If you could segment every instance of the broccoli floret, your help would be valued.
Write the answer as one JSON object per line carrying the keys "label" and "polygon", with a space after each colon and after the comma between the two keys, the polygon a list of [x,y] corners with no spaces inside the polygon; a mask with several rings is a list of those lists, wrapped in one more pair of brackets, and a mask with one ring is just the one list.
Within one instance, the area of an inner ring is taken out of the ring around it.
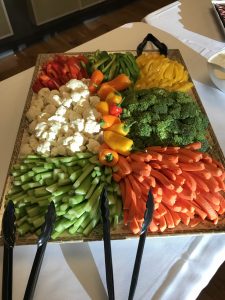
{"label": "broccoli floret", "polygon": [[181,110],[181,105],[178,103],[174,104],[176,105],[170,107],[168,111],[168,114],[174,118],[175,119],[179,119]]}
{"label": "broccoli floret", "polygon": [[188,94],[184,92],[179,92],[180,91],[176,92],[173,92],[174,95],[175,93],[175,98],[178,103],[183,104],[188,103],[192,103],[193,101],[192,97]]}
{"label": "broccoli floret", "polygon": [[167,104],[163,101],[162,101],[158,104],[153,106],[153,108],[152,108],[155,113],[160,114],[167,114],[168,110]]}
{"label": "broccoli floret", "polygon": [[200,113],[199,109],[195,103],[193,102],[191,103],[185,103],[181,105],[180,119],[185,119],[191,117],[196,116]]}
{"label": "broccoli floret", "polygon": [[141,137],[149,137],[151,135],[152,129],[151,125],[147,123],[135,123],[132,127],[133,135]]}

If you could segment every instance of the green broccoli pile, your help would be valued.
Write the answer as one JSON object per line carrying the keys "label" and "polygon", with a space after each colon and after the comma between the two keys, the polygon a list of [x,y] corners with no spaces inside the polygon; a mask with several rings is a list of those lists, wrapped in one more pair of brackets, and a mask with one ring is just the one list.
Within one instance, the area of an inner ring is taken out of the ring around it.
{"label": "green broccoli pile", "polygon": [[172,92],[159,88],[151,88],[153,89],[135,90],[131,89],[124,92],[124,101],[122,102],[123,112],[121,117],[128,125],[135,122],[130,129],[129,136],[134,142],[135,149],[142,149],[147,146],[151,145],[172,146],[184,146],[191,143],[199,141],[202,143],[202,150],[206,150],[208,147],[208,143],[206,137],[206,132],[208,125],[208,119],[201,111],[199,107],[192,97],[186,93],[182,92]]}

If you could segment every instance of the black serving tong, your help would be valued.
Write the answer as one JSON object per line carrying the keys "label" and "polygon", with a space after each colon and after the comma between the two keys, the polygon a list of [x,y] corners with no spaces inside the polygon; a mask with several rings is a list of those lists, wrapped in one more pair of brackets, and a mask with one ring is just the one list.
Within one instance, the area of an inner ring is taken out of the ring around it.
{"label": "black serving tong", "polygon": [[137,51],[137,56],[140,56],[142,53],[148,41],[153,43],[159,50],[160,54],[167,56],[168,54],[168,49],[166,45],[158,40],[155,36],[150,33],[148,33],[141,43],[137,46],[136,53]]}
{"label": "black serving tong", "polygon": [[2,222],[2,229],[4,245],[3,264],[2,286],[2,299],[7,300],[11,300],[12,298],[12,289],[13,267],[13,250],[15,242],[15,232],[16,234],[15,225],[15,211],[13,202],[10,200],[7,205],[4,212]]}
{"label": "black serving tong", "polygon": [[154,201],[153,196],[151,191],[150,189],[148,196],[148,198],[146,204],[146,208],[144,216],[144,219],[140,233],[139,241],[136,256],[131,282],[128,300],[132,300],[134,296],[138,280],[139,272],[141,264],[142,256],[144,248],[147,232],[148,227],[152,219],[153,214],[154,210]]}
{"label": "black serving tong", "polygon": [[51,236],[53,230],[56,217],[55,206],[53,201],[48,205],[48,210],[45,216],[45,223],[43,224],[41,233],[37,241],[37,249],[36,254],[34,260],[29,278],[25,292],[24,299],[24,300],[28,300],[33,299],[33,297],[36,286],[44,255],[47,244]]}
{"label": "black serving tong", "polygon": [[101,194],[100,199],[101,211],[103,227],[103,238],[104,244],[105,262],[106,280],[109,300],[115,300],[114,287],[113,269],[112,262],[112,254],[111,250],[110,233],[109,209],[109,208],[106,188],[104,187]]}

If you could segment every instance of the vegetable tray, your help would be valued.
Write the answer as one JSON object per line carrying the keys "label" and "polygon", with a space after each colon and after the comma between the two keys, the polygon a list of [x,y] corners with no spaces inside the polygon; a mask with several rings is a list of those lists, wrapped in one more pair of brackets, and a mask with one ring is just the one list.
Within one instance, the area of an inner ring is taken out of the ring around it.
{"label": "vegetable tray", "polygon": [[[31,84],[25,105],[22,116],[13,152],[10,163],[8,174],[6,180],[3,194],[1,200],[0,223],[4,211],[5,197],[10,187],[11,178],[10,173],[11,167],[17,162],[24,131],[28,125],[26,118],[26,113],[30,106],[33,92],[32,89],[32,85],[37,77],[41,65],[55,54],[40,54],[38,57]],[[162,233],[158,232],[154,233],[148,233],[148,237],[158,237],[188,235],[210,234],[217,233],[225,233],[225,216],[219,218],[218,224],[216,225],[209,221],[204,221],[195,227],[193,228],[187,226],[181,223],[173,229],[167,229]],[[90,235],[86,237],[80,234],[69,235],[66,234],[52,241],[53,242],[59,243],[87,241],[94,241],[102,239],[102,226],[100,222],[91,233]],[[210,147],[209,153],[225,166],[225,159],[212,128],[210,124],[209,124],[207,137]],[[124,239],[137,237],[137,235],[132,234],[128,227],[120,223],[117,227],[111,230],[111,239]],[[35,244],[37,237],[33,235],[25,235],[27,236],[17,238],[16,243],[18,245],[22,245]],[[186,69],[187,69],[180,53],[179,49],[172,49],[168,51],[168,57],[182,63]],[[189,92],[196,101],[203,113],[206,114],[200,99],[194,86]],[[73,55],[77,53],[70,53],[62,55]],[[2,244],[2,231],[0,237],[0,241]],[[136,54],[135,50],[130,52]],[[190,76],[188,80],[192,81]],[[153,53],[156,50],[152,50]]]}

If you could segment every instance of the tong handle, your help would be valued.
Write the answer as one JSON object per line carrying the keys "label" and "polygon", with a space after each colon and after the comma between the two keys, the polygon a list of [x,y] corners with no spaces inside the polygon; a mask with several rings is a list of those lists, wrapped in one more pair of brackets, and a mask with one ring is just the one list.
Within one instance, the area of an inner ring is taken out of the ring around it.
{"label": "tong handle", "polygon": [[31,271],[23,299],[25,300],[29,300],[33,299],[34,294],[40,271],[44,255],[45,249],[47,244],[43,244],[43,245],[38,247],[32,267]]}
{"label": "tong handle", "polygon": [[168,52],[168,49],[166,45],[158,40],[153,34],[149,33],[148,33],[141,43],[137,46],[137,51],[136,49],[137,55],[138,56],[140,56],[142,53],[148,41],[153,43],[159,50],[160,54],[167,56]]}
{"label": "tong handle", "polygon": [[2,289],[2,299],[7,300],[11,300],[12,298],[12,290],[13,268],[13,247],[12,247],[5,245],[4,246],[3,267]]}
{"label": "tong handle", "polygon": [[141,263],[144,248],[147,232],[147,230],[140,235],[137,252],[134,266],[132,276],[128,300],[132,300],[134,297],[135,292],[138,280]]}

